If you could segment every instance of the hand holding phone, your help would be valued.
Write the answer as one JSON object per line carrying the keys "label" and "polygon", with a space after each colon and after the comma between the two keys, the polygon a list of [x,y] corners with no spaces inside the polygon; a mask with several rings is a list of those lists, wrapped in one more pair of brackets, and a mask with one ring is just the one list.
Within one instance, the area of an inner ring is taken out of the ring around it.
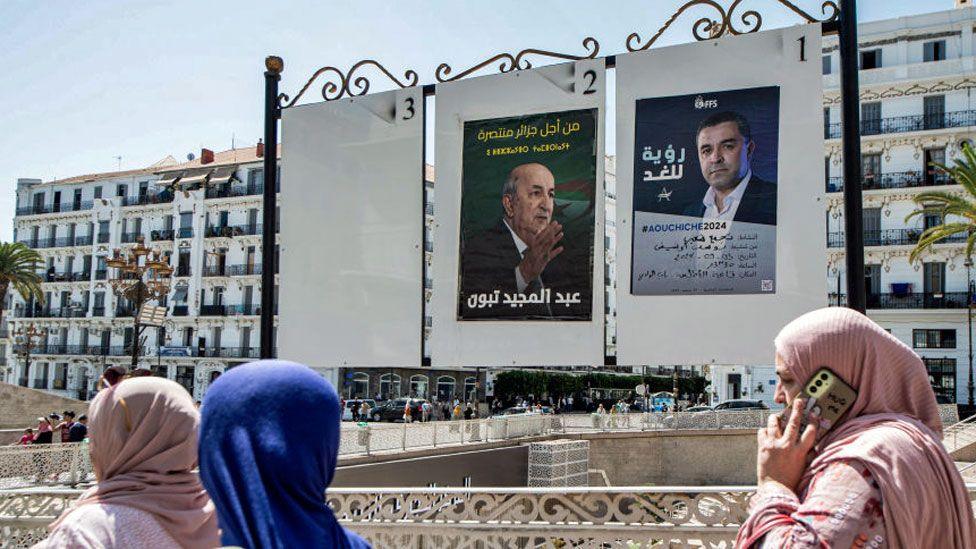
{"label": "hand holding phone", "polygon": [[[823,437],[828,430],[838,421],[856,400],[857,392],[827,367],[822,367],[809,378],[800,396],[805,405],[800,432],[805,428],[809,421],[810,414],[815,414],[819,419],[817,434],[817,440]],[[780,425],[784,430],[787,421],[790,407],[780,415]]]}

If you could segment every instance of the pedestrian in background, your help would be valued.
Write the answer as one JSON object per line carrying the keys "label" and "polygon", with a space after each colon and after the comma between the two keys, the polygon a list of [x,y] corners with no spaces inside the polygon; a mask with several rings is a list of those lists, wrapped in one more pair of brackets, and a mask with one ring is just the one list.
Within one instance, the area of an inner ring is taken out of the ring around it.
{"label": "pedestrian in background", "polygon": [[51,444],[53,441],[53,428],[50,420],[45,417],[38,417],[38,422],[37,433],[35,436],[33,443],[36,444]]}
{"label": "pedestrian in background", "polygon": [[28,445],[33,443],[34,437],[34,432],[32,428],[27,428],[17,444],[20,445]]}
{"label": "pedestrian in background", "polygon": [[59,423],[55,429],[60,432],[60,439],[62,443],[67,443],[69,440],[69,432],[71,427],[74,423],[75,415],[74,411],[65,411],[63,415],[64,419],[63,421]]}
{"label": "pedestrian in background", "polygon": [[88,419],[87,415],[83,414],[78,419],[78,421],[73,424],[69,432],[69,437],[68,442],[83,442],[87,436],[87,425]]}

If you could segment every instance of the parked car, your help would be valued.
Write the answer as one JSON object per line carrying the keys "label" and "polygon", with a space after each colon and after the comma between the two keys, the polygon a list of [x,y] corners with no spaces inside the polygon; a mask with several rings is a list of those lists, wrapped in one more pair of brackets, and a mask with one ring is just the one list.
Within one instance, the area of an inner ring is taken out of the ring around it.
{"label": "parked car", "polygon": [[398,422],[403,421],[403,415],[404,409],[408,401],[410,402],[411,414],[414,421],[421,419],[421,407],[426,399],[410,398],[402,398],[391,399],[384,402],[376,407],[369,413],[373,421]]}
{"label": "parked car", "polygon": [[733,399],[718,404],[712,408],[716,411],[733,411],[755,409],[768,410],[769,408],[764,402],[759,400],[739,399]]}
{"label": "parked car", "polygon": [[375,409],[377,405],[375,399],[355,399],[346,401],[342,414],[342,421],[353,421],[353,409],[360,406],[362,402],[366,401],[371,409]]}
{"label": "parked car", "polygon": [[699,406],[694,406],[686,409],[685,412],[690,412],[694,413],[701,412],[709,412],[714,411],[712,407],[703,405]]}

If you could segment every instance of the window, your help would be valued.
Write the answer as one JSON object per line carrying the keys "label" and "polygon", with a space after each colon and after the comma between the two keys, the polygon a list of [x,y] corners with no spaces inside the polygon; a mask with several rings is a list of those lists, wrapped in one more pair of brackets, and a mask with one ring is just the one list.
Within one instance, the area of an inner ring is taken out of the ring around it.
{"label": "window", "polygon": [[923,263],[924,271],[924,292],[927,294],[943,294],[945,290],[944,284],[945,280],[945,263],[941,262]]}
{"label": "window", "polygon": [[116,197],[123,197],[127,196],[127,185],[123,184],[118,184],[116,190]]}
{"label": "window", "polygon": [[429,379],[426,375],[417,374],[410,377],[410,396],[416,398],[427,398]]}
{"label": "window", "polygon": [[369,374],[362,372],[356,372],[353,376],[349,384],[349,391],[347,394],[349,398],[369,398]]}
{"label": "window", "polygon": [[831,72],[831,55],[822,55],[822,75],[829,75]]}
{"label": "window", "polygon": [[951,349],[956,348],[956,330],[952,329],[913,329],[913,348],[926,349],[938,348],[943,349]]}
{"label": "window", "polygon": [[881,153],[868,153],[861,156],[862,163],[861,169],[862,179],[862,189],[876,189],[880,187],[882,177],[881,160]]}
{"label": "window", "polygon": [[924,224],[923,228],[926,229],[941,225],[943,222],[942,210],[935,208],[926,208],[924,211],[924,215],[923,220]]}
{"label": "window", "polygon": [[99,199],[102,198],[102,186],[96,186],[94,189],[94,195],[93,195],[95,199]]}
{"label": "window", "polygon": [[175,381],[182,386],[193,396],[194,380],[194,366],[178,366]]}
{"label": "window", "polygon": [[882,54],[881,49],[874,49],[860,52],[860,70],[867,70],[879,68],[882,66]]}
{"label": "window", "polygon": [[180,228],[192,228],[192,212],[180,212]]}
{"label": "window", "polygon": [[932,165],[935,164],[945,164],[946,157],[945,152],[945,148],[924,149],[924,175],[926,185],[938,185],[950,183],[947,176]]}
{"label": "window", "polygon": [[863,220],[864,246],[876,246],[882,244],[881,239],[882,234],[881,227],[881,208],[864,208],[862,212]]}
{"label": "window", "polygon": [[477,400],[477,381],[475,377],[470,376],[465,378],[464,383],[464,396],[465,400],[473,402]]}
{"label": "window", "polygon": [[[400,391],[401,379],[400,375],[387,373],[380,376],[380,391],[379,396],[384,399],[391,399],[400,397]],[[392,377],[392,387],[391,384],[391,375]]]}
{"label": "window", "polygon": [[956,400],[956,360],[951,358],[923,358],[930,382],[940,404],[941,403],[954,403]]}
{"label": "window", "polygon": [[440,376],[437,380],[437,399],[442,402],[451,401],[454,399],[455,393],[455,387],[456,383],[454,378],[449,376]]}
{"label": "window", "polygon": [[881,102],[865,102],[861,104],[861,126],[862,134],[867,135],[877,134],[881,132]]}
{"label": "window", "polygon": [[823,119],[824,135],[824,139],[828,139],[831,138],[830,131],[830,107],[823,107]]}
{"label": "window", "polygon": [[923,45],[923,62],[929,62],[946,60],[946,44],[945,40],[937,40],[935,41],[925,42]]}
{"label": "window", "polygon": [[923,98],[923,129],[937,129],[945,127],[945,95],[934,95],[932,96],[927,96]]}
{"label": "window", "polygon": [[52,389],[57,390],[67,390],[67,363],[55,363],[53,384]]}

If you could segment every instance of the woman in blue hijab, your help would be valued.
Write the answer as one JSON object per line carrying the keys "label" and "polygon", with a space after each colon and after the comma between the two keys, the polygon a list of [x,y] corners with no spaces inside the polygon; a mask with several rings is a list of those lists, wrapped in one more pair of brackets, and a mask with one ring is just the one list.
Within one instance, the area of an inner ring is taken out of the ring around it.
{"label": "woman in blue hijab", "polygon": [[311,546],[350,549],[369,548],[368,544],[358,536],[340,526],[325,502],[325,490],[332,481],[337,462],[340,427],[340,401],[333,386],[308,367],[293,362],[268,360],[250,363],[228,370],[212,384],[203,402],[199,450],[200,476],[215,505],[223,544],[248,548],[287,548]]}

